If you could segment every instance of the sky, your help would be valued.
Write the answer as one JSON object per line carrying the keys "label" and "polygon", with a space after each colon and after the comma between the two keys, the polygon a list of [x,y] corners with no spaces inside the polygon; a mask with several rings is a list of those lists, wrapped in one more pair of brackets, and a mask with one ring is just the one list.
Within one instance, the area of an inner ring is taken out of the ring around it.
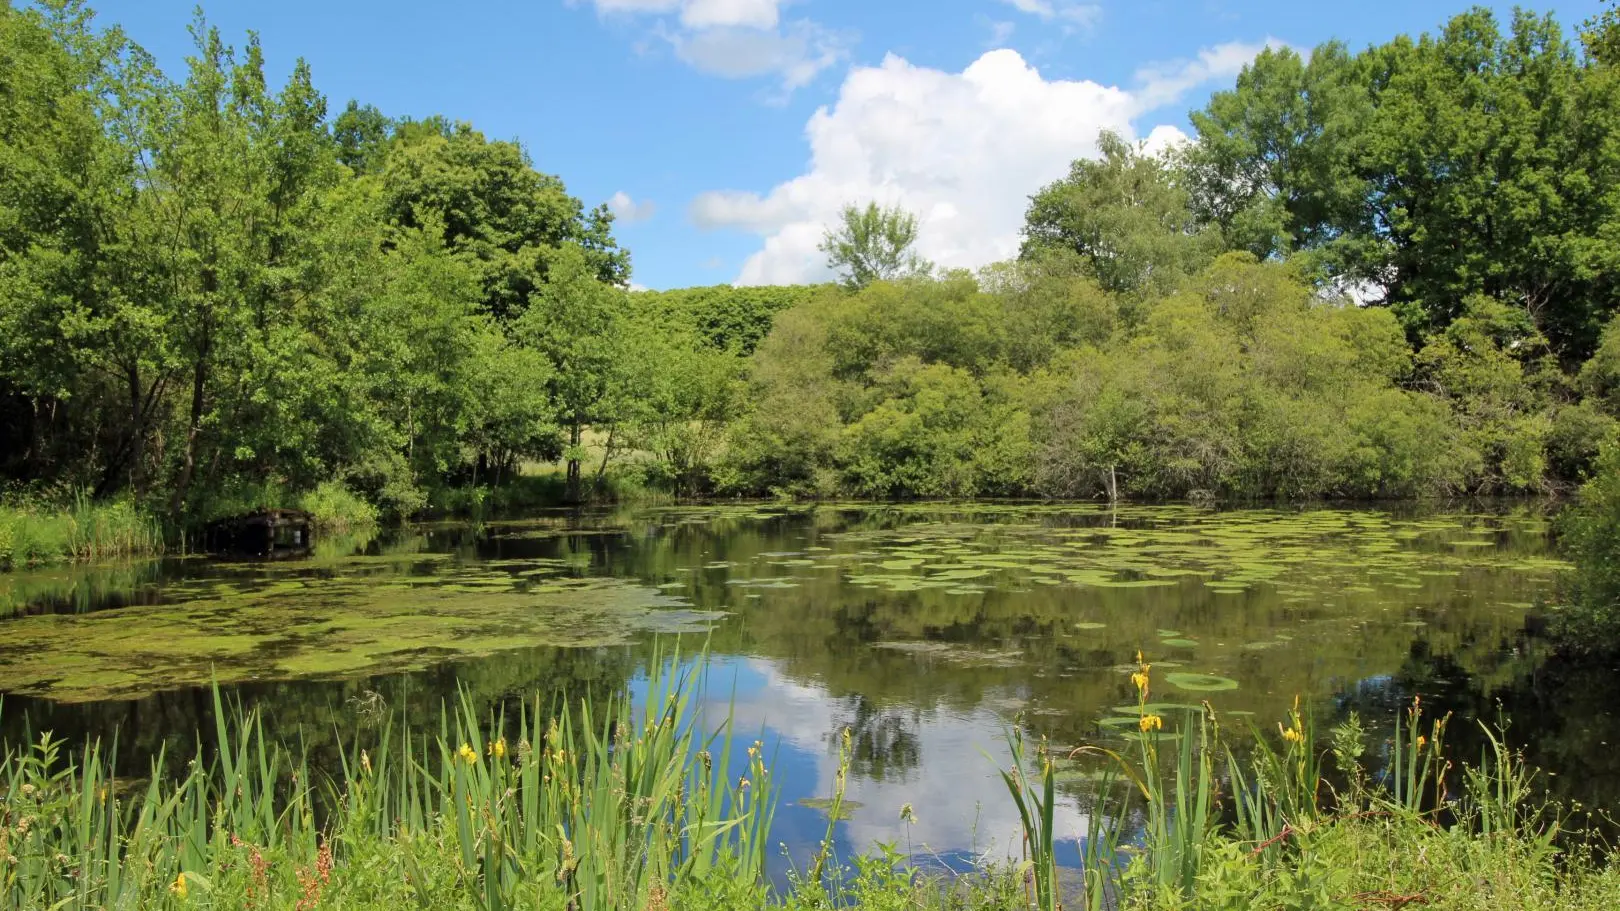
{"label": "sky", "polygon": [[[1354,48],[1436,29],[1467,5],[1463,0],[1361,0],[1355,3],[1278,0],[463,0],[212,0],[203,9],[229,43],[242,46],[250,29],[261,37],[272,78],[282,79],[300,56],[308,61],[334,115],[352,98],[399,117],[438,114],[469,122],[492,138],[520,140],[541,171],[558,175],[587,206],[607,203],[619,216],[614,233],[632,253],[633,282],[641,287],[810,282],[830,276],[816,245],[843,205],[871,200],[901,205],[919,216],[919,251],[941,266],[972,268],[1013,255],[1029,194],[1066,173],[1071,160],[1095,155],[1097,133],[1106,128],[1157,147],[1191,132],[1186,113],[1232,83],[1244,64],[1269,43],[1303,50],[1335,38]],[[172,75],[183,75],[195,0],[90,0],[101,24],[118,23]],[[1571,28],[1599,11],[1600,1],[1531,2]],[[1511,5],[1486,3],[1506,17]]]}

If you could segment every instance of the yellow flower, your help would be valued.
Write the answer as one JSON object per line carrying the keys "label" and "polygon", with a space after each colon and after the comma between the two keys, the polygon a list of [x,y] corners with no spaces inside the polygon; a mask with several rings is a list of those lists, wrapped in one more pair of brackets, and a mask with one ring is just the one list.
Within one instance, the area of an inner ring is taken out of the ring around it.
{"label": "yellow flower", "polygon": [[1297,744],[1303,742],[1304,738],[1302,730],[1297,727],[1283,728],[1279,722],[1279,729],[1282,737],[1286,742]]}
{"label": "yellow flower", "polygon": [[1151,731],[1160,731],[1163,727],[1163,719],[1157,715],[1148,714],[1141,717],[1139,721],[1139,728],[1144,733]]}
{"label": "yellow flower", "polygon": [[469,744],[464,742],[458,752],[460,757],[469,764],[473,764],[477,761],[477,757],[476,753]]}
{"label": "yellow flower", "polygon": [[1416,741],[1417,750],[1420,751],[1425,747],[1427,740],[1425,736],[1419,735]]}
{"label": "yellow flower", "polygon": [[491,755],[498,759],[504,759],[507,754],[507,746],[503,737],[490,744],[489,749]]}
{"label": "yellow flower", "polygon": [[1145,692],[1149,684],[1149,677],[1145,671],[1131,674],[1131,680],[1139,692]]}
{"label": "yellow flower", "polygon": [[171,886],[171,891],[181,899],[186,899],[188,895],[188,887],[185,874],[181,871],[177,876],[174,882]]}

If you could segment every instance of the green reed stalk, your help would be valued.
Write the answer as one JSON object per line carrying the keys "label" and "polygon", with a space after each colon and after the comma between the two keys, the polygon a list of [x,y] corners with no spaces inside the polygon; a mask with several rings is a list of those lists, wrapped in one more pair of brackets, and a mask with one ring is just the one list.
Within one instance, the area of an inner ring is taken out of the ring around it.
{"label": "green reed stalk", "polygon": [[1034,892],[1032,906],[1040,911],[1058,911],[1060,905],[1054,837],[1054,819],[1056,799],[1054,762],[1044,742],[1037,752],[1036,761],[1039,772],[1039,784],[1030,782],[1027,775],[1028,763],[1022,732],[1016,729],[1006,737],[1012,757],[1012,768],[1000,773],[1017,809],[1024,834],[1025,858],[1021,867],[1033,882]]}
{"label": "green reed stalk", "polygon": [[215,689],[213,745],[196,744],[196,757],[178,779],[164,779],[161,755],[144,790],[125,792],[114,778],[110,758],[94,743],[72,762],[50,736],[0,756],[0,907],[59,909],[176,907],[204,900],[216,907],[292,907],[280,898],[299,897],[300,907],[314,907],[330,889],[366,892],[376,904],[404,901],[423,908],[458,907],[469,898],[484,911],[541,906],[642,911],[718,888],[763,896],[767,837],[776,795],[757,743],[749,748],[744,777],[727,779],[733,740],[729,721],[705,735],[698,716],[700,657],[695,669],[672,679],[655,658],[647,706],[638,714],[623,697],[598,710],[585,703],[548,716],[536,702],[514,719],[481,717],[464,691],[442,714],[438,743],[416,742],[390,721],[373,750],[345,747],[324,791],[314,783],[304,752],[272,742],[259,716],[229,707]]}

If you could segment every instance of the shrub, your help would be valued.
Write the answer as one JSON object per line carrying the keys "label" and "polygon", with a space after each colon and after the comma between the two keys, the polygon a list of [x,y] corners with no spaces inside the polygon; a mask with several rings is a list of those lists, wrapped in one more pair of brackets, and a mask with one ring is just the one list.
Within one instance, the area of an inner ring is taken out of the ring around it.
{"label": "shrub", "polygon": [[326,481],[299,499],[300,507],[311,514],[317,527],[330,531],[341,531],[375,525],[380,517],[376,507],[338,481]]}

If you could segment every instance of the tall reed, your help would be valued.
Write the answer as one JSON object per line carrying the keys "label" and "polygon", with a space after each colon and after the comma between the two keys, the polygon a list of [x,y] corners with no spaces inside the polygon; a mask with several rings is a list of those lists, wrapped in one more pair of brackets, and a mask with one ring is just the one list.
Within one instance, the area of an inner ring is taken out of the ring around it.
{"label": "tall reed", "polygon": [[598,709],[585,702],[550,713],[536,701],[512,717],[481,717],[465,695],[442,712],[440,735],[429,744],[391,723],[373,747],[347,749],[335,776],[319,786],[301,753],[271,740],[257,715],[228,709],[215,690],[216,729],[179,780],[163,780],[160,757],[146,786],[132,790],[116,778],[106,752],[93,743],[71,760],[48,735],[0,758],[0,906],[21,908],[145,908],[206,899],[215,907],[315,907],[325,895],[379,908],[395,902],[423,908],[548,908],[645,910],[714,893],[764,895],[766,847],[775,791],[757,744],[747,747],[742,777],[728,777],[734,740],[729,720],[705,735],[695,708],[703,692],[693,669],[664,672],[656,662],[643,707],[621,697]]}
{"label": "tall reed", "polygon": [[162,551],[164,544],[162,528],[157,520],[143,514],[128,500],[94,502],[86,492],[79,491],[67,505],[53,506],[29,503],[0,506],[0,570],[67,560],[94,560],[154,554]]}
{"label": "tall reed", "polygon": [[[1280,882],[1302,895],[1327,883],[1352,880],[1356,856],[1325,866],[1322,856],[1304,844],[1372,836],[1421,845],[1431,835],[1464,840],[1481,837],[1502,846],[1507,866],[1524,865],[1548,882],[1556,882],[1562,862],[1554,845],[1562,827],[1557,808],[1534,802],[1533,774],[1489,727],[1480,761],[1463,767],[1464,793],[1447,791],[1452,766],[1443,753],[1448,717],[1428,718],[1418,698],[1401,714],[1374,774],[1361,766],[1365,733],[1354,715],[1332,732],[1331,749],[1320,744],[1315,723],[1297,701],[1273,733],[1250,724],[1240,749],[1224,740],[1214,707],[1185,711],[1179,726],[1169,725],[1150,701],[1151,667],[1139,653],[1132,679],[1138,695],[1134,758],[1094,744],[1070,751],[1069,760],[1100,761],[1104,772],[1082,841],[1079,895],[1058,889],[1053,807],[1058,797],[1053,754],[1042,744],[1031,777],[1022,733],[1008,735],[1014,767],[1002,774],[1023,825],[1031,908],[1055,911],[1071,898],[1081,907],[1239,907]],[[1334,792],[1324,766],[1331,755],[1347,788]],[[1393,899],[1428,900],[1422,890],[1386,893]],[[1208,905],[1212,893],[1238,903]],[[1120,779],[1131,783],[1121,796],[1111,784]]]}

